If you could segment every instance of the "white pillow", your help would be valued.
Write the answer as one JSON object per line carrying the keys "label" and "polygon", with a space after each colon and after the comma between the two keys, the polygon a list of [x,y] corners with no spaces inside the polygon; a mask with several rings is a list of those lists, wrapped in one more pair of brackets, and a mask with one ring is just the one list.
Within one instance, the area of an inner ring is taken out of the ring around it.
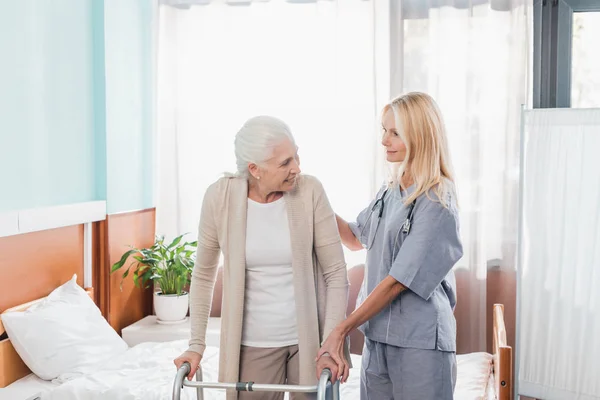
{"label": "white pillow", "polygon": [[2,314],[2,320],[9,338],[20,357],[31,370],[42,379],[64,381],[74,377],[94,371],[99,364],[126,351],[128,346],[105,320],[100,311],[88,295],[76,282],[76,274],[71,280],[54,290],[45,300],[23,312],[11,312]]}

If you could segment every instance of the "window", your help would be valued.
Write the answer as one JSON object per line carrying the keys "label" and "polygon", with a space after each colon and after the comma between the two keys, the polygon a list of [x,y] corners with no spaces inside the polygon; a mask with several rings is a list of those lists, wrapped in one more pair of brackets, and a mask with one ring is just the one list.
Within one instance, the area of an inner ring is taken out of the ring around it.
{"label": "window", "polygon": [[600,37],[600,0],[535,0],[534,8],[534,108],[573,107],[584,108],[593,107],[600,107],[600,53],[597,42]]}
{"label": "window", "polygon": [[600,12],[575,12],[573,15],[572,27],[573,26],[572,42],[571,91],[571,106],[581,108],[596,107],[600,107],[600,46],[598,42],[600,38]]}

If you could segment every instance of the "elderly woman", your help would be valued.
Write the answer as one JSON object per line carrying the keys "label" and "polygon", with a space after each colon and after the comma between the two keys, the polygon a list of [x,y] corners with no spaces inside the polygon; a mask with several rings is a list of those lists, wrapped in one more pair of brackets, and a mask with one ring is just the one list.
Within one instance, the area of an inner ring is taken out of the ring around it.
{"label": "elderly woman", "polygon": [[[315,357],[322,341],[345,316],[348,287],[346,268],[335,216],[322,186],[316,178],[301,174],[296,144],[288,126],[278,119],[264,116],[253,118],[246,122],[234,139],[238,174],[220,179],[209,187],[204,197],[199,226],[197,258],[192,277],[191,290],[191,337],[189,349],[174,361],[177,367],[187,360],[193,368],[187,379],[192,379],[200,363],[205,346],[205,336],[220,251],[224,254],[222,323],[219,371],[219,380],[224,382],[249,381],[267,384],[293,384],[312,385],[322,369],[328,367],[337,377],[337,365],[327,356],[316,362]],[[283,393],[240,392],[239,399],[283,399]],[[235,390],[227,393],[227,400],[238,398]],[[296,394],[293,399],[309,398],[312,396]]]}

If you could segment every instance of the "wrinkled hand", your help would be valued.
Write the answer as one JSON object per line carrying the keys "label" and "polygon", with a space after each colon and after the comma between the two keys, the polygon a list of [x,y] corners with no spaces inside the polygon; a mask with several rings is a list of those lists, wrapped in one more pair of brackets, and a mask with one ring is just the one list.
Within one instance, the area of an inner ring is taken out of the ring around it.
{"label": "wrinkled hand", "polygon": [[334,381],[339,378],[342,384],[346,382],[349,374],[349,365],[345,357],[343,345],[344,343],[344,336],[339,329],[335,328],[329,335],[318,352],[316,359],[318,361],[327,355],[334,361],[337,367],[336,373],[332,368],[332,373],[334,373]]}
{"label": "wrinkled hand", "polygon": [[181,366],[182,366],[184,362],[190,362],[191,370],[187,377],[189,381],[193,380],[194,376],[200,365],[200,362],[202,358],[201,354],[191,351],[186,351],[175,359],[174,363],[178,371]]}

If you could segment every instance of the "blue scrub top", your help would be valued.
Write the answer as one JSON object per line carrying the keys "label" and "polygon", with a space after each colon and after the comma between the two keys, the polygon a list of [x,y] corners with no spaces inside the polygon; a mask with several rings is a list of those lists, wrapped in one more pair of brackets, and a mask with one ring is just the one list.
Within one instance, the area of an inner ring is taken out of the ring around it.
{"label": "blue scrub top", "polygon": [[[383,187],[368,207],[360,213],[355,223],[349,224],[352,231],[367,250],[366,270],[359,301],[363,300],[388,274],[407,287],[392,303],[360,328],[368,339],[399,347],[448,351],[456,352],[456,323],[453,313],[456,302],[456,283],[452,268],[463,254],[459,231],[458,213],[454,195],[449,196],[447,209],[438,200],[434,192],[420,195],[416,200],[410,231],[406,235],[402,230],[411,205],[404,205],[405,200],[415,189],[414,185],[404,191],[397,186]],[[384,201],[376,201],[382,197]]]}

